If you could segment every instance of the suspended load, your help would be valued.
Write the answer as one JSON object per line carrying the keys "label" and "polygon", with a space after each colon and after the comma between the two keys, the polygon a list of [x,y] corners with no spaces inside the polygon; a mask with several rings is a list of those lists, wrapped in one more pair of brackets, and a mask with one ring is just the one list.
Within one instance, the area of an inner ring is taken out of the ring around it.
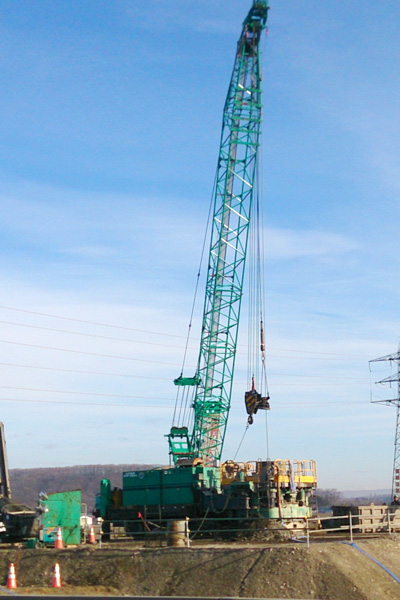
{"label": "suspended load", "polygon": [[253,388],[253,389],[245,393],[245,403],[247,414],[249,415],[248,420],[249,425],[253,424],[253,415],[257,413],[258,410],[269,410],[270,406],[269,402],[270,398],[269,396],[263,396],[259,393]]}

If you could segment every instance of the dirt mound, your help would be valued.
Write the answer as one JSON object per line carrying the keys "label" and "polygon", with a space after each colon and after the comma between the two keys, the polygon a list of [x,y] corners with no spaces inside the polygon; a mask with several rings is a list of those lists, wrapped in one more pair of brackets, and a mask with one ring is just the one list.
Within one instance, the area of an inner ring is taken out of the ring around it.
{"label": "dirt mound", "polygon": [[[300,543],[273,544],[223,545],[211,547],[142,549],[131,547],[80,548],[60,550],[48,549],[9,549],[0,551],[0,567],[3,576],[0,584],[5,585],[9,562],[15,562],[20,591],[25,593],[46,594],[54,593],[90,595],[130,595],[235,597],[260,598],[292,598],[338,600],[397,600],[400,596],[400,584],[375,562],[352,545],[335,542],[316,542],[309,548]],[[381,563],[400,578],[400,540],[396,535],[357,542],[357,546]],[[63,587],[60,591],[51,588],[52,574],[55,561],[60,564]]]}

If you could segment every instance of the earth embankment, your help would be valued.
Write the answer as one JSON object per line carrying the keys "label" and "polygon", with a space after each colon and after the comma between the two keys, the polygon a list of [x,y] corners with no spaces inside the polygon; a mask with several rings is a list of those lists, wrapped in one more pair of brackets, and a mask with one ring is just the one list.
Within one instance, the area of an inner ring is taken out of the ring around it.
{"label": "earth embankment", "polygon": [[[386,571],[393,573],[400,581],[400,537],[388,536],[360,541],[356,543],[368,556],[349,544],[334,542],[316,542],[309,548],[304,544],[295,543],[270,545],[225,545],[188,548],[156,548],[112,547],[70,548],[62,550],[14,548],[0,550],[0,567],[3,575],[1,584],[5,585],[9,562],[15,562],[19,591],[34,594],[83,594],[149,596],[188,596],[262,598],[293,598],[335,600],[398,600],[400,596],[400,583]],[[54,563],[59,562],[63,587],[57,590],[51,587]],[[372,558],[387,568],[383,570]]]}

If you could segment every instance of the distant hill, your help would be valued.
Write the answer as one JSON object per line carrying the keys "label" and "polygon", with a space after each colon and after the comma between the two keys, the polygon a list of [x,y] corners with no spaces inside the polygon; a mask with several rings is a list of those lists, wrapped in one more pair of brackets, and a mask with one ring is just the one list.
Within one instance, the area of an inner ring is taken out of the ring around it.
{"label": "distant hill", "polygon": [[101,478],[110,479],[112,487],[122,487],[122,472],[127,471],[148,469],[158,465],[128,464],[118,465],[84,465],[67,467],[53,468],[10,469],[10,474],[12,497],[16,500],[32,508],[36,506],[40,492],[50,493],[81,489],[82,493],[82,502],[86,504],[89,515],[95,506],[95,496],[99,492]]}
{"label": "distant hill", "polygon": [[343,496],[347,498],[377,496],[390,496],[392,490],[388,489],[378,489],[376,490],[346,490],[341,492]]}
{"label": "distant hill", "polygon": [[[160,465],[128,464],[120,464],[118,465],[87,465],[53,468],[10,469],[10,474],[12,497],[16,500],[23,503],[32,508],[36,506],[40,492],[50,493],[55,492],[69,491],[78,489],[82,490],[82,502],[86,504],[90,515],[95,505],[95,497],[99,492],[101,479],[110,479],[112,487],[122,487],[122,473],[125,471],[149,469]],[[319,506],[331,506],[337,504],[345,504],[352,503],[356,505],[363,504],[390,502],[390,490],[365,490],[345,491],[317,489],[318,502]]]}
{"label": "distant hill", "polygon": [[318,488],[316,493],[319,509],[341,505],[350,505],[355,506],[375,504],[390,504],[391,500],[392,500],[390,490],[365,490],[339,491],[336,489],[324,489]]}

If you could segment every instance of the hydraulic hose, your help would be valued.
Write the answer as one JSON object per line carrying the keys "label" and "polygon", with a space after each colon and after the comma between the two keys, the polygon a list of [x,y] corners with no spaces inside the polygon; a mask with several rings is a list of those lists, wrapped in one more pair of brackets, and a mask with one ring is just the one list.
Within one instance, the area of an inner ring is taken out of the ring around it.
{"label": "hydraulic hose", "polygon": [[358,546],[354,543],[345,542],[341,542],[350,545],[370,559],[374,562],[384,570],[398,583],[400,583],[400,578],[398,577],[380,562]]}

